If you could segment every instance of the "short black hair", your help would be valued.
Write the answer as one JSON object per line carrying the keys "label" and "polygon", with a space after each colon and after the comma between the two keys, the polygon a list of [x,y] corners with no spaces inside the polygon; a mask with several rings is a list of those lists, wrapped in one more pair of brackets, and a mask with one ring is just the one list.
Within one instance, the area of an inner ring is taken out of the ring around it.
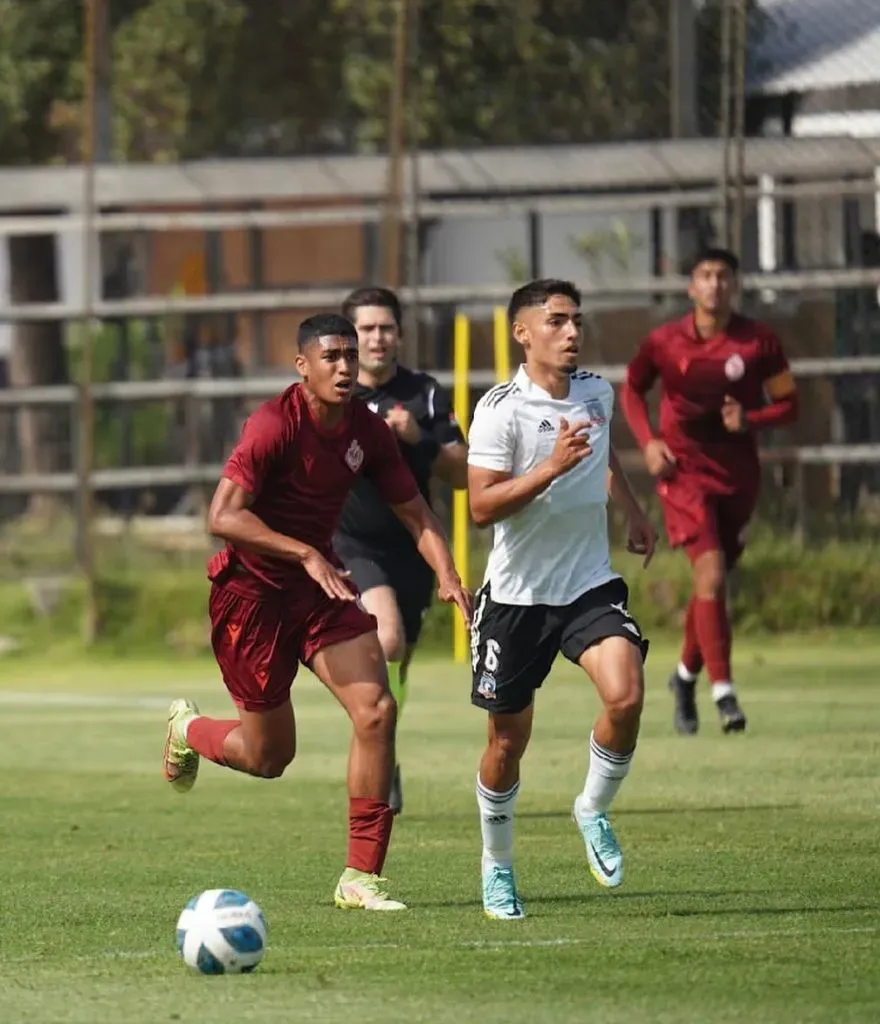
{"label": "short black hair", "polygon": [[529,282],[516,290],[513,294],[508,305],[507,313],[509,324],[513,324],[518,313],[524,308],[540,306],[547,302],[550,297],[556,295],[562,295],[569,298],[579,307],[581,303],[581,293],[572,282],[560,279],[538,279]]}
{"label": "short black hair", "polygon": [[700,264],[706,262],[721,262],[727,265],[733,274],[738,274],[740,263],[738,257],[731,251],[722,247],[706,247],[699,251],[691,263],[690,270],[691,276]]}
{"label": "short black hair", "polygon": [[373,306],[390,310],[400,331],[402,324],[402,311],[400,302],[396,294],[389,289],[382,287],[370,286],[357,289],[349,294],[342,304],[342,314],[354,323],[358,308]]}
{"label": "short black hair", "polygon": [[357,342],[357,332],[351,321],[342,315],[334,313],[324,313],[311,316],[303,320],[298,329],[297,341],[298,349],[301,353],[308,345],[322,337],[339,336]]}

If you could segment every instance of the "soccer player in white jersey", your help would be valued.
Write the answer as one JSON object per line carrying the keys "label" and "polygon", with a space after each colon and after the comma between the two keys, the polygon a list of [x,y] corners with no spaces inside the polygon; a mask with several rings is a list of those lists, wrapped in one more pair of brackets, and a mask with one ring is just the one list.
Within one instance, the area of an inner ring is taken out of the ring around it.
{"label": "soccer player in white jersey", "polygon": [[628,517],[628,549],[651,560],[657,535],[631,491],[609,441],[614,392],[607,380],[576,368],[583,334],[579,292],[570,282],[539,279],[514,292],[507,311],[513,334],[526,358],[512,381],[493,388],[477,404],[469,438],[469,498],[472,517],[479,527],[494,526],[493,544],[483,584],[477,595],[471,636],[473,704],[489,712],[488,743],[480,764],[476,787],[483,842],[482,867],[483,906],[488,917],[506,920],[524,917],[512,866],[514,812],[520,785],[520,764],[531,734],[535,692],[546,678],[559,651],[592,679],[604,706],[590,735],[588,769],[583,790],[574,800],[573,818],[582,836],[591,873],[602,887],[617,888],[623,877],[622,854],[608,818],[609,807],[632,763],[643,701],[643,664],[648,645],[627,606],[628,587],[611,568],[607,528],[607,496],[622,506]]}

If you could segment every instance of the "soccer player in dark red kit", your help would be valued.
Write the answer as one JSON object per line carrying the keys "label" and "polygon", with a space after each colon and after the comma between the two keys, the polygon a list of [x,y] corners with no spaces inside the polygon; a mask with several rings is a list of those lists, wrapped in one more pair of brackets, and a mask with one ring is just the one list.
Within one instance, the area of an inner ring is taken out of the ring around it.
{"label": "soccer player in dark red kit", "polygon": [[[699,723],[695,694],[697,677],[705,665],[724,733],[744,731],[747,721],[736,697],[731,670],[731,631],[726,604],[726,578],[744,551],[743,534],[756,506],[761,480],[756,433],[794,421],[799,410],[795,384],[780,341],[768,327],[733,311],[739,260],[725,249],[706,249],[692,266],[689,294],[695,309],[682,319],[661,326],[649,335],[629,364],[621,395],[622,412],[642,449],[648,471],[656,480],[670,546],[683,548],[692,565],[693,593],[687,608],[684,643],[680,663],[669,682],[675,697],[675,728],[682,734],[696,734]],[[645,396],[659,379],[662,388],[658,430],[651,424]]]}
{"label": "soccer player in dark red kit", "polygon": [[344,316],[326,314],[307,318],[299,328],[296,367],[303,380],[254,411],[225,467],[208,515],[209,530],[227,544],[209,563],[212,645],[227,688],[238,710],[238,719],[216,720],[201,715],[193,702],[178,699],[171,705],[164,757],[165,776],[178,791],[188,791],[196,781],[200,757],[257,777],[279,777],[295,755],[296,735],[290,689],[300,661],[312,670],[344,708],[354,726],[348,770],[349,822],[348,859],[334,896],[337,907],[400,911],[406,905],[389,897],[380,878],[394,819],[387,801],[395,762],[394,737],[396,715],[374,617],[366,612],[330,544],[344,502],[358,475],[367,477],[413,535],[420,553],[436,573],[440,600],[456,603],[469,624],[473,602],[458,577],[441,526],[425,502],[387,424],[351,395],[359,372],[356,328]]}

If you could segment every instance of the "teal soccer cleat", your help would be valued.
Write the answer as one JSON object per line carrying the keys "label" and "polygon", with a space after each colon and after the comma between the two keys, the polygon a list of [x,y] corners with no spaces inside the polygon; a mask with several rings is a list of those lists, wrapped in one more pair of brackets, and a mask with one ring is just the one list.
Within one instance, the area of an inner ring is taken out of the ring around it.
{"label": "teal soccer cleat", "polygon": [[623,856],[606,814],[601,812],[581,811],[580,806],[581,797],[579,795],[575,802],[572,816],[580,831],[585,844],[589,868],[596,881],[605,888],[615,888],[621,885],[623,878]]}
{"label": "teal soccer cleat", "polygon": [[489,919],[504,920],[518,920],[525,917],[525,911],[517,893],[512,867],[506,867],[496,864],[483,866],[482,879],[484,913]]}

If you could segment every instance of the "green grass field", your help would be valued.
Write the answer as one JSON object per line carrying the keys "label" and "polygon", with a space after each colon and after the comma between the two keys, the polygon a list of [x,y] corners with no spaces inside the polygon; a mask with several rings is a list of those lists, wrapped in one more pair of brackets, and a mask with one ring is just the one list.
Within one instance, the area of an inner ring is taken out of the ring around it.
{"label": "green grass field", "polygon": [[[10,660],[0,662],[0,827],[2,834],[0,929],[0,1020],[3,1024],[219,1022],[524,1022],[838,1024],[880,1022],[880,638],[855,634],[836,642],[794,637],[739,646],[736,657],[750,728],[745,737],[721,737],[703,691],[704,730],[693,740],[672,736],[665,680],[675,649],[659,643],[651,652],[646,716],[636,764],[613,815],[626,856],[626,882],[617,895],[600,891],[586,869],[580,837],[568,817],[572,799],[582,784],[595,697],[580,673],[561,663],[539,700],[533,746],[527,758],[517,831],[519,881],[530,918],[522,922],[487,922],[479,906],[479,835],[472,788],[484,728],[481,714],[469,707],[465,669],[441,661],[418,663],[400,741],[407,809],[397,824],[386,871],[411,911],[388,916],[337,911],[330,900],[344,858],[346,723],[335,704],[306,673],[296,687],[301,752],[285,779],[264,783],[205,764],[197,788],[186,798],[169,791],[159,772],[165,707],[171,695],[192,694],[207,712],[228,712],[226,695],[209,662],[47,665]],[[176,917],[190,895],[215,885],[242,888],[261,904],[270,923],[270,946],[261,967],[251,976],[202,978],[184,968],[173,949]]]}

